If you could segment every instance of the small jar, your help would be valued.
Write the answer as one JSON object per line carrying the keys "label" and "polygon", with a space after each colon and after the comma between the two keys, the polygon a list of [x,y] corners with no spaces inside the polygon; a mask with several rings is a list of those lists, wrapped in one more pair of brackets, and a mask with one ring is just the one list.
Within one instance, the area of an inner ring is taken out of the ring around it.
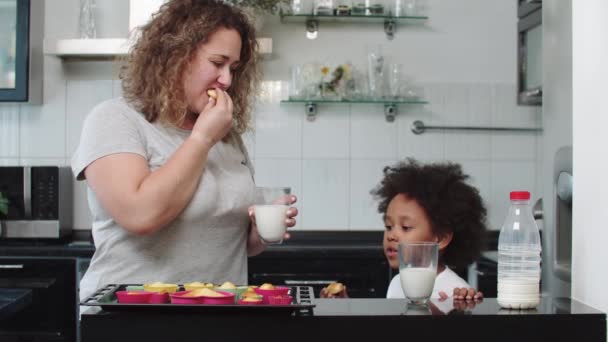
{"label": "small jar", "polygon": [[365,15],[366,13],[366,6],[364,2],[356,2],[352,7],[351,14],[354,15]]}
{"label": "small jar", "polygon": [[365,14],[367,15],[374,16],[383,15],[385,11],[385,0],[365,0],[366,10]]}
{"label": "small jar", "polygon": [[335,15],[338,16],[349,16],[351,13],[352,1],[350,0],[336,0],[335,2],[334,0],[335,10]]}
{"label": "small jar", "polygon": [[333,1],[331,0],[315,0],[314,11],[313,15],[328,16],[333,16]]}

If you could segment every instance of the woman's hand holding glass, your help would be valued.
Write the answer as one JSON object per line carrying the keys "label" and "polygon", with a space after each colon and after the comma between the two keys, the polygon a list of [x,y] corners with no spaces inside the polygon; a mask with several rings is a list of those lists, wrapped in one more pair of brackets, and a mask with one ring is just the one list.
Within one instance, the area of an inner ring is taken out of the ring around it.
{"label": "woman's hand holding glass", "polygon": [[291,207],[297,200],[297,196],[290,194],[290,188],[266,188],[260,187],[256,189],[256,200],[255,205],[249,208],[249,213],[252,224],[252,234],[259,237],[262,242],[266,244],[274,244],[281,243],[283,239],[289,239],[290,235],[285,230],[296,225],[297,208]]}

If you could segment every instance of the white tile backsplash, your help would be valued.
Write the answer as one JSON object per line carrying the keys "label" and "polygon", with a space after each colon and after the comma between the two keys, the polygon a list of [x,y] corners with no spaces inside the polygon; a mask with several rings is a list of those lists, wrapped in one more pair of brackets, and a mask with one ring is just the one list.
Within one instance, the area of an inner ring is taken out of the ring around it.
{"label": "white tile backsplash", "polygon": [[353,159],[396,159],[397,153],[397,125],[393,122],[388,122],[385,118],[384,113],[384,107],[381,105],[356,105],[351,107],[350,134],[350,157]]}
{"label": "white tile backsplash", "polygon": [[412,125],[415,120],[421,120],[427,124],[424,118],[418,115],[411,116],[399,116],[395,122],[398,126],[397,141],[398,148],[397,157],[401,159],[411,157],[423,160],[433,159],[440,160],[444,159],[444,133],[441,131],[428,131],[422,134],[414,134],[411,130]]}
{"label": "white tile backsplash", "polygon": [[491,204],[492,192],[492,162],[488,160],[483,161],[471,160],[455,160],[453,161],[458,162],[461,164],[463,172],[469,176],[468,183],[477,188],[487,208]]}
{"label": "white tile backsplash", "polygon": [[20,128],[21,133],[20,136],[21,156],[27,158],[61,158],[65,155],[66,133],[66,124],[65,111],[55,109],[64,107],[54,104],[50,104],[47,106],[22,106],[23,113],[20,116],[21,123]]}
{"label": "white tile backsplash", "polygon": [[0,158],[0,166],[13,166],[20,165],[19,160],[18,158]]}
{"label": "white tile backsplash", "polygon": [[384,225],[382,219],[382,214],[378,213],[377,208],[377,202],[370,193],[379,183],[383,176],[383,171],[384,167],[394,165],[397,159],[373,160],[356,160],[352,159],[350,166],[351,179],[350,182],[350,223],[349,230],[384,230]]}
{"label": "white tile backsplash", "polygon": [[19,145],[20,139],[19,135],[20,131],[19,129],[20,123],[20,106],[13,104],[0,104],[0,157],[5,157],[14,158],[19,156]]}
{"label": "white tile backsplash", "polygon": [[471,84],[469,87],[468,98],[469,104],[469,111],[467,117],[467,125],[491,126],[492,122],[493,99],[492,97],[493,91],[492,84]]}
{"label": "white tile backsplash", "polygon": [[[350,118],[349,105],[323,104],[325,105],[318,105],[317,110],[318,115],[314,121],[303,120],[302,143],[302,154],[304,159],[345,159],[349,158],[350,150]],[[303,104],[300,108],[304,117]]]}
{"label": "white tile backsplash", "polygon": [[348,228],[349,224],[350,176],[348,160],[303,160],[302,183],[302,199],[301,203],[302,211],[302,218],[301,216],[302,227],[307,230],[343,230]]}
{"label": "white tile backsplash", "polygon": [[491,155],[493,160],[536,160],[537,154],[537,144],[538,134],[533,132],[495,132],[491,137]]}
{"label": "white tile backsplash", "polygon": [[534,193],[536,186],[536,161],[515,161],[493,161],[491,165],[491,198],[489,201],[491,204],[488,214],[491,227],[499,230],[507,211],[509,204],[509,193],[512,191],[521,190],[530,191],[533,199],[539,196]]}
{"label": "white tile backsplash", "polygon": [[301,106],[287,105],[259,104],[256,106],[255,121],[255,158],[283,158],[287,159],[292,158],[301,158],[302,144],[302,122],[304,114],[304,110]]}
{"label": "white tile backsplash", "polygon": [[471,159],[484,160],[490,159],[491,155],[491,133],[485,132],[471,131],[464,134],[462,132],[454,131],[447,131],[444,133],[445,143],[445,160]]}
{"label": "white tile backsplash", "polygon": [[74,80],[67,83],[67,104],[66,111],[67,121],[66,130],[67,134],[66,155],[71,156],[77,148],[80,138],[80,134],[84,120],[93,107],[105,100],[112,98],[112,81],[108,80]]}
{"label": "white tile backsplash", "polygon": [[465,84],[453,84],[442,87],[444,92],[443,98],[444,98],[443,110],[444,116],[443,118],[444,124],[459,126],[469,124],[468,120],[470,111],[470,92],[469,85]]}

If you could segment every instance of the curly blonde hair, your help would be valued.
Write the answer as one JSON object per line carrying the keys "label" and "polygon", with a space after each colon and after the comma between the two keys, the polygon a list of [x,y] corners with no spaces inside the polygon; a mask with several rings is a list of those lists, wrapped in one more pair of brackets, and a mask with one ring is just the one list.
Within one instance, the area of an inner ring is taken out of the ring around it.
{"label": "curly blonde hair", "polygon": [[158,121],[179,127],[185,120],[189,113],[183,86],[184,74],[192,62],[198,48],[209,40],[210,36],[220,28],[233,29],[239,33],[242,41],[240,61],[233,73],[233,80],[228,92],[234,103],[234,123],[231,133],[240,135],[249,129],[252,107],[250,97],[256,90],[257,83],[260,79],[257,54],[258,48],[255,31],[245,13],[233,6],[228,5],[218,0],[173,0],[164,4],[149,23],[142,27],[140,38],[132,47],[120,70],[124,98],[136,109],[145,115],[146,119],[150,122]]}

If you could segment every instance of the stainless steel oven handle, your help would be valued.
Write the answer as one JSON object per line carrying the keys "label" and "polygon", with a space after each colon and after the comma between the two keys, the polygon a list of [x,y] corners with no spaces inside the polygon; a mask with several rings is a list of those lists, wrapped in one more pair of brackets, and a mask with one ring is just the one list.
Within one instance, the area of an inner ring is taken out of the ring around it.
{"label": "stainless steel oven handle", "polygon": [[337,282],[337,280],[286,280],[283,282],[287,285],[325,285],[329,284],[333,282]]}
{"label": "stainless steel oven handle", "polygon": [[24,265],[22,264],[0,264],[0,269],[23,269],[24,267]]}

